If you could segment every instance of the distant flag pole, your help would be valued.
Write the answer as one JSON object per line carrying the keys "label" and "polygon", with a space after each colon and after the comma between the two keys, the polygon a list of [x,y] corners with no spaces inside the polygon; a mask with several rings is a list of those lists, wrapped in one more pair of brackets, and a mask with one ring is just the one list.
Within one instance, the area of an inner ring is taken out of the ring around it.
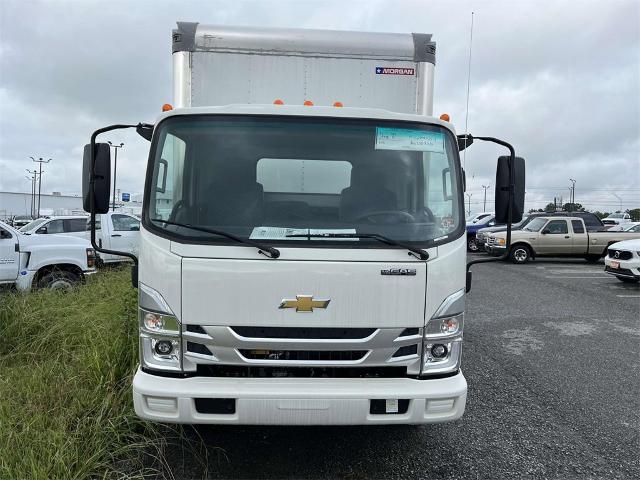
{"label": "distant flag pole", "polygon": [[[469,105],[470,89],[471,69],[472,49],[473,33],[474,17],[474,13],[472,10],[471,15],[470,40],[469,46],[468,67],[467,94],[466,99],[465,131],[465,137],[468,135],[468,127]],[[463,160],[463,168],[466,168],[466,158],[467,148],[464,149]],[[465,140],[465,146],[466,147],[466,138]]]}

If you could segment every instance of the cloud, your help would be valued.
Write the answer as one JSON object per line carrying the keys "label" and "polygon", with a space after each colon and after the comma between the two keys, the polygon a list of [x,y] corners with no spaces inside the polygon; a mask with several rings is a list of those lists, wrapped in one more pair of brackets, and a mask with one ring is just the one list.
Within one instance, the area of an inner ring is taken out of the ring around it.
{"label": "cloud", "polygon": [[[626,209],[640,205],[640,55],[640,4],[634,0],[610,2],[468,1],[216,1],[167,2],[157,1],[33,1],[5,0],[0,3],[0,190],[28,191],[25,168],[33,168],[29,155],[54,159],[44,175],[43,186],[47,191],[79,192],[81,148],[95,128],[112,123],[153,121],[163,103],[171,100],[170,32],[177,20],[219,24],[433,33],[439,47],[436,72],[435,113],[449,112],[460,133],[464,131],[470,13],[474,11],[474,36],[468,129],[475,134],[496,136],[510,141],[527,161],[527,207],[541,207],[555,196],[568,196],[568,177],[577,179],[576,200],[593,208],[610,209],[619,203],[612,191],[623,197]],[[112,134],[109,140],[126,143],[118,158],[118,183],[123,190],[142,191],[148,143],[132,132]],[[482,185],[492,184],[496,157],[504,152],[493,146],[474,144],[465,154],[473,210],[481,209]]]}

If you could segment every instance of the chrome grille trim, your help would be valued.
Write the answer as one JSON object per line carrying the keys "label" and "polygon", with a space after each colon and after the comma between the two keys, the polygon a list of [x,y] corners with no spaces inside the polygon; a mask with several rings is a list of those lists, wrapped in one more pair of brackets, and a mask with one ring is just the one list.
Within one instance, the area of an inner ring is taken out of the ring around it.
{"label": "chrome grille trim", "polygon": [[[420,360],[422,352],[422,328],[418,328],[418,334],[400,337],[405,328],[379,328],[366,338],[358,339],[263,338],[249,338],[240,336],[227,326],[200,326],[207,334],[189,332],[184,324],[182,333],[184,342],[194,342],[205,346],[212,352],[210,356],[187,351],[183,351],[183,366],[186,371],[195,371],[198,365],[227,365],[256,366],[267,365],[298,366],[305,367],[314,366],[318,367],[353,366],[363,367],[386,366],[406,366],[408,374],[417,374],[420,370]],[[240,352],[240,350],[257,350],[368,351],[363,357],[357,360],[322,361],[314,360],[295,361],[287,360],[269,360],[245,358]],[[417,345],[417,354],[409,356],[393,357],[400,347]]]}

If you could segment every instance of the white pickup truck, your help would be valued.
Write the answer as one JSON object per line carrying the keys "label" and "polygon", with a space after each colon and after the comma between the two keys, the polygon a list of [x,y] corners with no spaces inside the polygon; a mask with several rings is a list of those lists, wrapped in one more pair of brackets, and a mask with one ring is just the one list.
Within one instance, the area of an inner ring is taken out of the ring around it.
{"label": "white pickup truck", "polygon": [[0,284],[14,284],[18,290],[29,291],[32,287],[49,288],[67,288],[81,282],[85,275],[95,273],[95,251],[87,240],[75,237],[56,235],[25,235],[7,224],[0,222]]}
{"label": "white pickup truck", "polygon": [[[96,215],[96,238],[99,246],[105,249],[131,253],[137,255],[139,250],[140,234],[140,219],[133,215],[126,213],[117,211],[113,211],[105,214]],[[114,263],[130,261],[128,257],[106,253],[99,253],[98,256],[102,263]],[[90,219],[87,219],[85,235],[88,241],[90,238]]]}
{"label": "white pickup truck", "polygon": [[[542,256],[562,257],[566,256],[581,257],[593,262],[598,261],[606,254],[608,246],[616,242],[627,239],[640,238],[640,234],[624,232],[595,231],[588,231],[582,217],[550,216],[535,218],[520,230],[516,230],[512,232],[510,253],[509,257],[513,263],[525,263],[531,258]],[[504,232],[496,232],[489,236],[485,249],[490,253],[501,253],[505,252],[506,236]]]}

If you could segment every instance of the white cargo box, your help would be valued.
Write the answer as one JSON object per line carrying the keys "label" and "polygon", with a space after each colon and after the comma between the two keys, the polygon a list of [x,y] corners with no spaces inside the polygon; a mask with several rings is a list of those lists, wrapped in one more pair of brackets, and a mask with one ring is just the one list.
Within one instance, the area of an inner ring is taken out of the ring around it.
{"label": "white cargo box", "polygon": [[433,107],[433,81],[435,61],[435,45],[429,34],[405,34],[318,30],[207,26],[195,23],[178,22],[178,28],[173,31],[174,107],[216,106],[234,104],[271,104],[277,99],[286,104],[302,105],[307,100],[315,105],[330,106],[337,102],[346,107],[360,107],[379,108],[397,112],[431,115]]}

